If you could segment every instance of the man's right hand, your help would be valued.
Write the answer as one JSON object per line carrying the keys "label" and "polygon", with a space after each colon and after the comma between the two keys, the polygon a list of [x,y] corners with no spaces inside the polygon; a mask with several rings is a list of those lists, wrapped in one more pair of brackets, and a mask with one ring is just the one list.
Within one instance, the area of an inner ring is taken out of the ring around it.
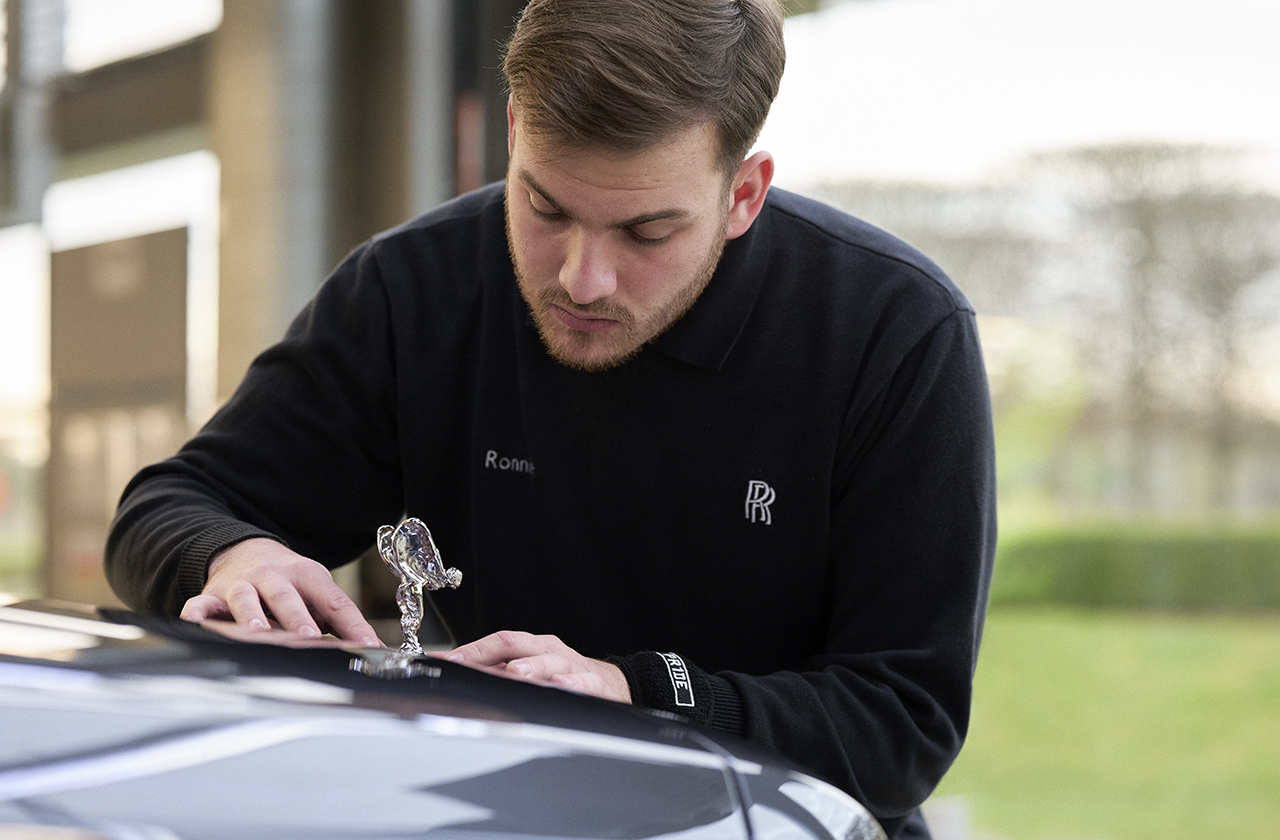
{"label": "man's right hand", "polygon": [[315,561],[304,557],[273,540],[254,538],[237,543],[217,553],[209,564],[206,584],[201,594],[187,601],[181,613],[181,619],[196,622],[212,619],[229,619],[243,625],[264,630],[271,627],[271,618],[283,629],[300,635],[317,637],[325,632],[365,646],[377,647],[383,645],[355,604],[335,582],[327,568]]}

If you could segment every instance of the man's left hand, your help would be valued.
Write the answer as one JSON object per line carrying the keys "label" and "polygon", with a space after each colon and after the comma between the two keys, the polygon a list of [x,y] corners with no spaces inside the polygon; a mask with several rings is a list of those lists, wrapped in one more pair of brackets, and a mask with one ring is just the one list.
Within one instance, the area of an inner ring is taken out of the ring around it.
{"label": "man's left hand", "polygon": [[556,686],[580,693],[625,703],[631,703],[630,687],[620,669],[609,663],[583,656],[552,635],[537,635],[516,631],[500,631],[453,650],[443,655],[446,660],[517,679]]}

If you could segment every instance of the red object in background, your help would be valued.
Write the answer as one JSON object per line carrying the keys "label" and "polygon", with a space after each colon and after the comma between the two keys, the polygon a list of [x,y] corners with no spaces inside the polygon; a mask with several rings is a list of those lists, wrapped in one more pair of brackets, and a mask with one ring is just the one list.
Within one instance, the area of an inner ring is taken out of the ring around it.
{"label": "red object in background", "polygon": [[7,514],[12,500],[11,485],[7,475],[2,467],[0,467],[0,520],[3,520]]}

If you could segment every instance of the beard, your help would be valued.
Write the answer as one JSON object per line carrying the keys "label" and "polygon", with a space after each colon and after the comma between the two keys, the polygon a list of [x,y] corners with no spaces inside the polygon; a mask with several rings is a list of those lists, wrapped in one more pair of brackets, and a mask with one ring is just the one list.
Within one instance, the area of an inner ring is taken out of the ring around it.
{"label": "beard", "polygon": [[[591,372],[606,370],[627,362],[684,316],[710,283],[725,248],[728,219],[727,211],[722,215],[713,244],[687,282],[679,285],[671,296],[650,312],[638,314],[625,307],[600,299],[585,305],[575,304],[559,283],[537,291],[523,271],[513,243],[509,212],[506,221],[508,247],[519,290],[530,310],[540,337],[549,354],[559,363],[574,369]],[[554,306],[589,317],[609,318],[619,325],[605,334],[583,332],[569,329],[553,313]]]}

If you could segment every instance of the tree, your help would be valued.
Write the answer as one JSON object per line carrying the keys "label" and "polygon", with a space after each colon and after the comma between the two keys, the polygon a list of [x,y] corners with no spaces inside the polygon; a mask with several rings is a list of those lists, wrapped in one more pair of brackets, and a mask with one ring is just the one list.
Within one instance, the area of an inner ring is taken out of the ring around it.
{"label": "tree", "polygon": [[[1280,281],[1280,197],[1263,193],[1194,187],[1169,198],[1162,207],[1160,252],[1167,261],[1164,272],[1173,278],[1194,320],[1186,334],[1196,336],[1202,362],[1202,391],[1211,449],[1210,504],[1217,509],[1228,508],[1232,501],[1231,481],[1240,440],[1241,394],[1236,384],[1243,340],[1250,328],[1274,315],[1278,294],[1252,294]],[[1267,300],[1272,306],[1249,305],[1254,301]]]}
{"label": "tree", "polygon": [[[1081,148],[1033,157],[1028,170],[1032,178],[1068,193],[1075,208],[1077,242],[1089,242],[1106,255],[1080,253],[1080,282],[1094,284],[1094,309],[1083,321],[1091,335],[1084,338],[1098,370],[1110,369],[1113,380],[1099,391],[1110,392],[1113,414],[1129,438],[1123,470],[1124,498],[1130,507],[1151,508],[1156,497],[1155,450],[1159,428],[1188,403],[1214,406],[1216,425],[1228,450],[1235,409],[1226,385],[1237,360],[1238,333],[1236,321],[1227,315],[1242,291],[1257,279],[1258,262],[1253,245],[1239,244],[1241,235],[1253,244],[1258,233],[1245,219],[1262,208],[1258,202],[1244,197],[1237,184],[1239,151],[1207,146],[1134,143]],[[1197,357],[1217,360],[1212,393],[1188,384],[1185,361]],[[1190,311],[1216,325],[1218,351],[1190,345],[1203,337],[1184,328]],[[1215,489],[1216,503],[1226,504],[1225,496]],[[1101,301],[1109,298],[1115,307],[1109,311]]]}

